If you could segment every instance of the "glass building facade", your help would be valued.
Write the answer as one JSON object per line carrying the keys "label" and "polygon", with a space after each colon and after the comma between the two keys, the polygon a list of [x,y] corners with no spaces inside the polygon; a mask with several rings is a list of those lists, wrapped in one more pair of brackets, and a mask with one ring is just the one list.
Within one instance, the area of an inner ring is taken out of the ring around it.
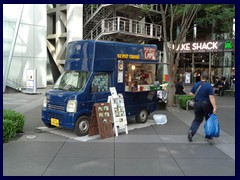
{"label": "glass building facade", "polygon": [[[26,82],[27,76],[26,71],[32,69],[37,69],[37,87],[42,88],[46,87],[47,83],[47,56],[46,41],[47,23],[46,4],[3,4],[3,75],[8,74],[6,82],[6,85],[15,89],[20,88],[26,87]],[[13,53],[10,53],[12,49]]]}

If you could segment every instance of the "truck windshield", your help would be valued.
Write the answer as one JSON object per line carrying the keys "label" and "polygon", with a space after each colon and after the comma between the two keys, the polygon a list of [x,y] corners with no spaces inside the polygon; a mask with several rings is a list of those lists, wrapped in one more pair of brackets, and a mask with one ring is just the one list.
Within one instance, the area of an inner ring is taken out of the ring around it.
{"label": "truck windshield", "polygon": [[78,91],[83,89],[90,75],[90,73],[89,72],[73,71],[65,71],[59,78],[55,84],[53,88],[53,89],[57,90],[74,91]]}

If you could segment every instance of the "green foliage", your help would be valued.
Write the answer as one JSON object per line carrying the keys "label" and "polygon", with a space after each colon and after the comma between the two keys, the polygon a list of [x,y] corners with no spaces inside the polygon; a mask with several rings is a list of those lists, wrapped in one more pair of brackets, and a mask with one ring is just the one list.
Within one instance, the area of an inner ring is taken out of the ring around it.
{"label": "green foliage", "polygon": [[219,33],[223,32],[227,32],[231,31],[233,18],[235,17],[235,8],[233,4],[205,4],[201,6],[201,9],[197,15],[195,21],[196,24],[208,26],[214,24],[218,25],[220,31]]}
{"label": "green foliage", "polygon": [[5,143],[7,142],[12,138],[16,136],[16,127],[14,123],[10,120],[6,119],[4,119],[3,122],[3,142]]}
{"label": "green foliage", "polygon": [[190,100],[194,99],[194,97],[190,95],[182,95],[180,96],[179,97],[179,103],[181,108],[186,109],[186,104],[188,100]]}
{"label": "green foliage", "polygon": [[172,4],[169,6],[172,8],[169,8],[169,12],[168,12],[170,15],[172,10],[176,10],[177,17],[178,16],[184,16],[182,15],[186,14],[192,10],[195,5],[196,4],[180,4],[176,5]]}
{"label": "green foliage", "polygon": [[184,95],[174,94],[174,98],[173,99],[176,104],[179,103],[179,97]]}
{"label": "green foliage", "polygon": [[9,120],[13,122],[16,128],[16,132],[22,132],[23,130],[25,119],[24,115],[18,112],[11,110],[3,110],[3,119],[5,119]]}

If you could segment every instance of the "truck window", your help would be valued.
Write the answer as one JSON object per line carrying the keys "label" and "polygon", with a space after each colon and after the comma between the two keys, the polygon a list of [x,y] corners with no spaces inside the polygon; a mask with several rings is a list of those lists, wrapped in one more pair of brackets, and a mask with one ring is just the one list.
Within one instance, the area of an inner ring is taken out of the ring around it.
{"label": "truck window", "polygon": [[54,89],[70,91],[78,91],[83,89],[84,88],[87,81],[90,75],[90,73],[89,72],[73,71],[65,71],[59,78],[55,84],[53,88]]}
{"label": "truck window", "polygon": [[109,91],[109,83],[110,81],[109,74],[96,74],[93,79],[91,86],[93,91],[96,92],[105,92]]}

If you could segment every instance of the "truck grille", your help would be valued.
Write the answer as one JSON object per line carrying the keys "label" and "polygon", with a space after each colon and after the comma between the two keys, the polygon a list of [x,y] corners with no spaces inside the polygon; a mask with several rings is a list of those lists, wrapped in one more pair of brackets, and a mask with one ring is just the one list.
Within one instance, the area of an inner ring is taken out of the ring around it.
{"label": "truck grille", "polygon": [[53,110],[64,111],[65,109],[65,107],[60,105],[50,104],[48,104],[48,108]]}
{"label": "truck grille", "polygon": [[63,116],[58,114],[48,112],[48,115],[49,119],[53,118],[57,119],[61,122],[63,118]]}

